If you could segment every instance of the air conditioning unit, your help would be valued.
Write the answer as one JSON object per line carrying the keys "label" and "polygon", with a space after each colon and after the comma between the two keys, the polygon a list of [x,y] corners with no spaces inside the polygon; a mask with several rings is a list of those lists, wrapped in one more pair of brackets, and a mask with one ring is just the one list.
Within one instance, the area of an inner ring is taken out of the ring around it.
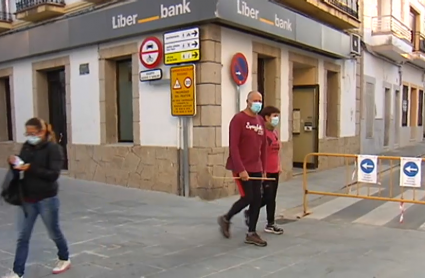
{"label": "air conditioning unit", "polygon": [[361,37],[357,34],[350,33],[351,47],[351,54],[357,55],[361,55]]}

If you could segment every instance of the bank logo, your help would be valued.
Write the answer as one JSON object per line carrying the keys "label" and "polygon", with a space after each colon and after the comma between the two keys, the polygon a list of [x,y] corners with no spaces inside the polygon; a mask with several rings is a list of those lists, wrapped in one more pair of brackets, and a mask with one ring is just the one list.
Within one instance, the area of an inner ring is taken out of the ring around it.
{"label": "bank logo", "polygon": [[161,19],[169,18],[182,15],[189,14],[191,13],[191,2],[186,0],[182,0],[181,3],[167,6],[162,4],[160,6],[159,15],[149,17],[145,18],[139,18],[139,14],[126,15],[120,14],[112,17],[112,29],[119,29],[128,27],[132,26],[136,24],[140,24],[155,21]]}
{"label": "bank logo", "polygon": [[165,6],[161,4],[160,9],[160,17],[163,18],[167,18],[182,15],[191,13],[190,4],[190,2],[185,0],[183,0],[182,3],[174,5],[169,6]]}
{"label": "bank logo", "polygon": [[275,21],[274,23],[276,27],[283,29],[287,31],[292,32],[292,23],[289,19],[285,19],[279,18],[277,14],[275,14]]}

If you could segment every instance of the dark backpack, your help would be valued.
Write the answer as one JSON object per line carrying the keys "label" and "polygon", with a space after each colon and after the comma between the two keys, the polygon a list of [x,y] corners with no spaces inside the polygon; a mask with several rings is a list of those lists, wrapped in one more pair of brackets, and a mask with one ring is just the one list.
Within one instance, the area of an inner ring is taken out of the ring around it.
{"label": "dark backpack", "polygon": [[11,205],[18,206],[22,206],[23,202],[23,195],[20,177],[19,176],[19,172],[10,169],[7,173],[3,181],[1,191],[1,196],[4,200],[7,203]]}

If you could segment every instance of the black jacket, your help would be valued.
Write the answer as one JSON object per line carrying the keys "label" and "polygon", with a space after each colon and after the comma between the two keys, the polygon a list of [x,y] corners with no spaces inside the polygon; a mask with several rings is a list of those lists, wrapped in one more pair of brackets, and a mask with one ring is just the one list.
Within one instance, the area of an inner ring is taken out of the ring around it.
{"label": "black jacket", "polygon": [[63,153],[60,145],[50,142],[44,142],[35,146],[25,143],[22,148],[19,157],[27,164],[31,164],[28,170],[24,172],[22,183],[23,189],[23,195],[25,199],[37,201],[56,196],[58,192],[58,180],[64,161]]}

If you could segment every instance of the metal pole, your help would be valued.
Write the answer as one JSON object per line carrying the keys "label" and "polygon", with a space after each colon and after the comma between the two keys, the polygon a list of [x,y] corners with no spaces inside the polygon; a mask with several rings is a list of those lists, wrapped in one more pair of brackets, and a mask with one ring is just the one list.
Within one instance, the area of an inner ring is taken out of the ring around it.
{"label": "metal pole", "polygon": [[183,133],[182,124],[182,119],[180,116],[178,119],[178,149],[179,169],[178,188],[178,192],[179,196],[184,196],[184,174],[183,167],[184,163],[183,156],[182,139],[182,131]]}
{"label": "metal pole", "polygon": [[239,112],[241,108],[240,107],[240,86],[236,86],[236,112]]}
{"label": "metal pole", "polygon": [[182,117],[183,125],[183,173],[184,187],[184,191],[185,197],[190,197],[190,183],[189,162],[189,118],[187,117]]}

